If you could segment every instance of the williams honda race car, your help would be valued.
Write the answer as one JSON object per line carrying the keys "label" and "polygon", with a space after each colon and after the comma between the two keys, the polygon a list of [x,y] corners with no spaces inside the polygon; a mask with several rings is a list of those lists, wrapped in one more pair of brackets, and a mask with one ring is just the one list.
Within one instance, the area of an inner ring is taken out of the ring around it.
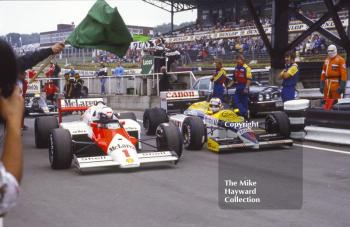
{"label": "williams honda race car", "polygon": [[147,134],[153,135],[158,125],[165,122],[171,122],[178,126],[182,133],[185,147],[190,150],[200,150],[206,142],[209,150],[216,152],[228,151],[237,148],[249,148],[258,149],[265,146],[292,145],[293,141],[289,139],[290,133],[290,123],[287,115],[283,112],[275,112],[268,114],[264,123],[264,131],[259,126],[259,122],[246,122],[243,117],[237,115],[234,110],[224,109],[220,99],[214,98],[209,101],[203,101],[199,102],[199,96],[198,91],[177,91],[173,92],[161,92],[161,108],[156,108],[148,109],[144,112],[143,123]]}
{"label": "williams honda race car", "polygon": [[[177,163],[182,155],[182,149],[183,145],[180,133],[176,126],[167,123],[158,125],[155,134],[156,145],[154,146],[147,142],[151,139],[142,140],[140,127],[133,113],[123,113],[115,114],[112,109],[108,107],[103,103],[103,99],[86,99],[60,100],[59,113],[59,122],[55,117],[51,116],[40,117],[35,120],[35,138],[36,146],[40,148],[49,147],[49,161],[53,169],[69,169],[72,163],[80,170],[100,167],[117,166],[121,168],[134,168],[149,163],[162,163],[166,162]],[[79,121],[67,122],[62,122],[62,112],[81,111],[86,110]],[[142,151],[143,144],[154,149]]]}

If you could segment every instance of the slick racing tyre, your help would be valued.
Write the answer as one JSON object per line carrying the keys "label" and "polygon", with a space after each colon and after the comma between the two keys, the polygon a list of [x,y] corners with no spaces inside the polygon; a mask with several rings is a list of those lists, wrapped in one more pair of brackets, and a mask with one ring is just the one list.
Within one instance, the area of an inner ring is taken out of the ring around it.
{"label": "slick racing tyre", "polygon": [[200,118],[196,117],[186,117],[183,123],[182,129],[182,133],[184,144],[186,149],[191,150],[201,150],[206,140],[206,128],[203,122]]}
{"label": "slick racing tyre", "polygon": [[37,148],[48,148],[49,144],[49,137],[51,130],[59,127],[58,122],[55,116],[42,116],[44,117],[39,117],[35,119],[34,125],[35,131],[35,144]]}
{"label": "slick racing tyre", "polygon": [[181,134],[179,128],[174,125],[170,123],[162,123],[157,127],[156,132],[156,138],[157,150],[160,151],[170,151],[175,152],[179,159],[182,155],[183,147],[183,143]]}
{"label": "slick racing tyre", "polygon": [[127,112],[123,113],[119,113],[118,115],[118,119],[130,119],[136,121],[137,121],[136,115],[134,113],[130,112]]}
{"label": "slick racing tyre", "polygon": [[288,117],[286,113],[284,112],[278,111],[268,114],[265,120],[265,128],[267,133],[271,134],[278,133],[282,135],[283,137],[288,138],[289,138],[290,134],[290,122]]}
{"label": "slick racing tyre", "polygon": [[143,125],[145,129],[147,135],[155,135],[157,127],[162,123],[164,123],[168,122],[168,117],[165,110],[164,110],[160,108],[153,108],[151,109],[146,109],[143,116]]}
{"label": "slick racing tyre", "polygon": [[70,168],[72,161],[73,156],[72,153],[72,142],[70,132],[65,129],[60,128],[52,130],[50,136],[49,155],[49,159],[51,166],[52,169],[66,169]]}

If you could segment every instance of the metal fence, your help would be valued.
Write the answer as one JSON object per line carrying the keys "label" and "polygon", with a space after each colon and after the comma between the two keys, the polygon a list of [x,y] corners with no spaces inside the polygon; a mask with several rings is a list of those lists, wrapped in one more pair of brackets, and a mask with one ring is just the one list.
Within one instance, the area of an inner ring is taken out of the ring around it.
{"label": "metal fence", "polygon": [[[159,81],[162,75],[161,73],[147,74],[126,75],[121,77],[109,76],[104,77],[90,76],[95,74],[93,71],[81,71],[80,74],[85,86],[88,88],[89,94],[101,94],[103,93],[107,95],[117,94],[126,95],[140,95],[138,96],[147,95],[147,96],[154,95],[159,95]],[[192,71],[186,71],[182,72],[169,72],[168,75],[175,75],[178,79],[179,82],[186,84],[188,89],[192,87],[196,80],[197,80]],[[55,80],[57,85],[60,90],[60,93],[63,93],[64,87],[66,82],[64,78],[38,78],[37,80],[41,82],[41,88],[49,80]],[[104,86],[104,92],[102,91]]]}

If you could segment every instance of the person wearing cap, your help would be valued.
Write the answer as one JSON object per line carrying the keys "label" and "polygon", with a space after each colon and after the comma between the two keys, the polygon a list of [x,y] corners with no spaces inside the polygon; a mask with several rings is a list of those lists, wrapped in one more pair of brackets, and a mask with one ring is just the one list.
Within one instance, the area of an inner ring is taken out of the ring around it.
{"label": "person wearing cap", "polygon": [[229,83],[228,87],[231,87],[235,82],[236,90],[233,96],[234,106],[239,109],[239,114],[244,117],[248,119],[248,112],[249,92],[249,88],[252,80],[252,76],[251,69],[245,62],[245,60],[244,56],[240,54],[236,58],[236,64],[234,76],[234,80]]}
{"label": "person wearing cap", "polygon": [[283,80],[282,84],[282,88],[281,97],[283,102],[289,101],[295,99],[295,87],[298,81],[299,77],[299,70],[298,66],[295,62],[295,53],[293,52],[287,52],[285,55],[285,69],[279,74],[279,78]]}
{"label": "person wearing cap", "polygon": [[223,68],[222,63],[219,59],[215,62],[216,66],[216,70],[212,77],[211,76],[211,81],[214,83],[213,90],[212,98],[219,98],[223,104],[224,100],[224,92],[225,88],[224,85],[228,80],[226,71]]}
{"label": "person wearing cap", "polygon": [[341,94],[343,94],[345,90],[347,77],[346,64],[344,58],[338,55],[336,45],[330,45],[327,50],[328,56],[325,61],[323,67],[321,75],[320,84],[320,92],[324,94],[324,99],[337,99],[341,98]]}

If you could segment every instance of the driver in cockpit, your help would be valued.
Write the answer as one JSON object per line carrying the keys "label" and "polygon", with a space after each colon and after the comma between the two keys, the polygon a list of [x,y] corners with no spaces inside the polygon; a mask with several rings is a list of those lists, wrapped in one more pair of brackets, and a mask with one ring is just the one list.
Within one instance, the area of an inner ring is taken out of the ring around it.
{"label": "driver in cockpit", "polygon": [[220,98],[211,98],[209,103],[209,107],[207,113],[209,115],[214,114],[223,109],[223,105]]}

